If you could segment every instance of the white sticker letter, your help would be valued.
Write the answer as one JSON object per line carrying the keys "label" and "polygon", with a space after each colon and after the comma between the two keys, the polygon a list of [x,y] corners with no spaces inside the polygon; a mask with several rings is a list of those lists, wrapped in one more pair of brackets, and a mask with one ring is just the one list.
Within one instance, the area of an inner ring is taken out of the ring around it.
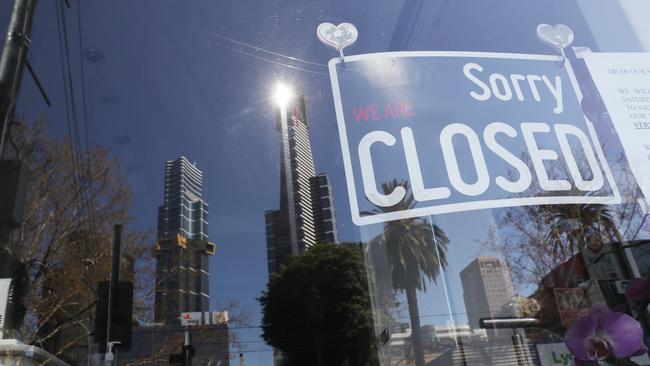
{"label": "white sticker letter", "polygon": [[[450,181],[455,189],[461,193],[470,196],[476,196],[482,194],[487,190],[490,181],[487,167],[477,134],[467,125],[459,123],[453,123],[448,125],[441,131],[440,140],[444,158]],[[461,176],[455,151],[452,140],[455,134],[461,134],[467,139],[477,175],[477,180],[474,184],[469,184],[463,181]]]}
{"label": "white sticker letter", "polygon": [[406,190],[402,187],[397,187],[388,195],[383,194],[378,191],[375,176],[371,153],[370,149],[373,143],[377,142],[381,142],[388,146],[393,146],[396,142],[395,137],[384,131],[374,131],[365,135],[361,140],[358,147],[358,151],[361,168],[362,177],[365,193],[368,199],[375,205],[383,207],[390,207],[400,202],[406,194]]}
{"label": "white sticker letter", "polygon": [[446,187],[428,188],[424,188],[424,184],[420,167],[419,159],[415,145],[413,133],[410,127],[405,127],[401,129],[401,133],[407,164],[408,171],[414,197],[418,201],[424,201],[448,198],[451,194],[450,189]]}
{"label": "white sticker letter", "polygon": [[550,131],[550,127],[546,124],[542,123],[534,123],[522,123],[521,126],[522,131],[530,156],[534,168],[541,188],[547,191],[565,191],[571,189],[571,184],[565,180],[551,180],[549,178],[544,165],[544,160],[557,160],[558,155],[555,151],[546,149],[540,149],[535,140],[534,133],[546,133]]}
{"label": "white sticker letter", "polygon": [[471,70],[477,70],[482,73],[483,69],[479,64],[473,63],[468,63],[463,66],[463,71],[466,77],[471,81],[477,85],[483,90],[482,95],[474,91],[471,91],[470,94],[474,99],[481,101],[485,101],[489,99],[491,95],[491,92],[489,87],[479,79],[471,73]]}
{"label": "white sticker letter", "polygon": [[[570,172],[577,188],[583,191],[595,191],[601,188],[605,182],[599,165],[588,138],[583,131],[575,126],[566,124],[556,124],[554,128],[560,144],[561,149]],[[577,137],[584,152],[588,164],[592,173],[592,179],[587,181],[583,179],[567,138],[567,134]]]}
{"label": "white sticker letter", "polygon": [[513,154],[497,142],[495,137],[497,133],[502,133],[512,138],[516,137],[517,133],[515,129],[509,125],[501,122],[495,122],[489,124],[484,131],[484,139],[486,144],[490,150],[517,170],[519,177],[516,181],[509,180],[502,176],[496,177],[495,181],[498,186],[507,191],[513,193],[519,193],[528,189],[532,181],[532,175],[527,165]]}

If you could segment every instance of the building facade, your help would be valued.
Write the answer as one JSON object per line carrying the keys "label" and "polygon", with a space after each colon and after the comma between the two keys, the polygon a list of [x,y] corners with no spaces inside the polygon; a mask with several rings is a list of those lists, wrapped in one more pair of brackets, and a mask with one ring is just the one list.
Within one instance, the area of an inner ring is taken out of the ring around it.
{"label": "building facade", "polygon": [[183,324],[163,324],[138,326],[133,329],[133,348],[128,352],[123,352],[119,354],[120,365],[136,364],[141,365],[170,365],[169,359],[170,355],[181,353],[184,342],[184,333],[188,330],[191,334],[191,343],[195,352],[192,358],[193,365],[209,365],[230,366],[230,334],[228,321],[218,323],[214,322],[189,325]]}
{"label": "building facade", "polygon": [[277,123],[281,139],[280,194],[280,209],[265,211],[268,264],[269,275],[275,273],[286,259],[320,242],[337,242],[336,222],[329,179],[325,173],[316,175],[309,135],[309,124],[307,119],[304,96],[300,96],[294,99],[285,106],[278,108]]}
{"label": "building facade", "polygon": [[158,239],[156,247],[156,255],[157,261],[156,278],[155,322],[174,322],[181,312],[208,311],[209,306],[209,257],[215,253],[215,245],[208,241],[208,206],[202,198],[202,171],[197,168],[196,163],[191,163],[185,156],[175,160],[167,161],[165,167],[165,182],[164,203],[158,209]]}
{"label": "building facade", "polygon": [[492,317],[499,315],[503,315],[501,312],[503,307],[511,301],[515,296],[515,291],[511,276],[510,270],[507,264],[504,260],[493,257],[478,257],[462,270],[460,275],[463,291],[463,296],[466,308],[469,326],[472,328],[479,328],[479,322],[480,318]]}

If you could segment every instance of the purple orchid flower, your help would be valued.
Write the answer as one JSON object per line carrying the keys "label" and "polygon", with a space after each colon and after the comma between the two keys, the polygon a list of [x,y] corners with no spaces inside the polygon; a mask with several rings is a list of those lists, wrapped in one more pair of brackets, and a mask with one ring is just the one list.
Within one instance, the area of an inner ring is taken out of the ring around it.
{"label": "purple orchid flower", "polygon": [[639,303],[646,303],[650,302],[650,275],[646,278],[636,278],[631,281],[628,286],[626,290],[626,297],[631,301]]}
{"label": "purple orchid flower", "polygon": [[[578,359],[574,357],[572,361],[571,366],[600,366],[599,361],[585,361]],[[648,348],[643,344],[642,344],[641,348],[636,352],[629,357],[634,357],[641,356],[647,353],[648,352]]]}
{"label": "purple orchid flower", "polygon": [[617,359],[631,357],[643,354],[648,351],[643,342],[643,331],[640,324],[633,318],[625,314],[611,311],[604,305],[593,305],[589,314],[575,321],[565,335],[565,344],[574,356],[573,365],[580,366],[597,365],[597,361],[613,357]]}

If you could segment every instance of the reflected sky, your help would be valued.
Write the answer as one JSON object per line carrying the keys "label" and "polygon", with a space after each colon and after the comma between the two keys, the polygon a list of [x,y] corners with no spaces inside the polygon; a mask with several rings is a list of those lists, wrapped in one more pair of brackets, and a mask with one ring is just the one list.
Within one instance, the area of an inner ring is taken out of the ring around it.
{"label": "reflected sky", "polygon": [[[497,3],[485,1],[260,1],[246,0],[226,2],[201,0],[189,3],[169,1],[116,1],[73,3],[66,13],[74,85],[85,85],[85,98],[79,86],[73,90],[80,111],[85,99],[89,144],[103,146],[124,162],[134,193],[133,216],[138,227],[155,227],[157,210],[163,199],[164,162],[183,155],[196,162],[204,173],[204,198],[210,206],[210,237],[217,245],[217,254],[211,258],[211,309],[235,299],[252,310],[254,326],[260,323],[258,297],[267,281],[264,211],[279,207],[279,144],[271,95],[276,81],[285,80],[305,93],[316,172],[327,172],[332,184],[340,241],[368,240],[376,235],[378,228],[357,228],[351,221],[327,63],[337,53],[319,44],[314,31],[319,22],[352,22],[359,28],[359,41],[345,53],[356,54],[402,50],[450,50],[553,54],[535,38],[534,29],[538,23],[566,23],[576,31],[576,45],[600,49],[578,5],[572,1],[503,0]],[[24,80],[17,113],[32,121],[41,113],[49,121],[51,132],[59,137],[67,134],[66,103],[58,35],[55,2],[42,0],[37,7],[29,58],[54,105],[48,109],[31,79]],[[464,312],[459,273],[476,255],[487,254],[477,241],[486,236],[490,220],[488,211],[439,215],[432,220],[446,231],[450,239],[448,281],[452,304],[458,313]],[[449,308],[438,285],[419,299],[423,324],[445,324]],[[241,330],[248,365],[271,365],[271,353],[258,337],[258,328]],[[5,30],[10,7],[9,0],[0,3],[0,29]],[[629,41],[630,51],[637,47],[632,37],[620,37]],[[467,322],[461,314],[455,321]],[[632,34],[621,26],[622,34]]]}

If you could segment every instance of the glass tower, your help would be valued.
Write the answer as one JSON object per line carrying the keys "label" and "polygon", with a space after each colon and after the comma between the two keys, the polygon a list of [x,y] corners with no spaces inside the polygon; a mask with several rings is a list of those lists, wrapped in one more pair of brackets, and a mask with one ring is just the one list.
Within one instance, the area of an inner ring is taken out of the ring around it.
{"label": "glass tower", "polygon": [[281,136],[280,209],[266,211],[265,216],[267,243],[268,265],[269,274],[273,274],[286,259],[320,242],[337,242],[337,233],[330,185],[326,173],[316,175],[309,135],[309,125],[307,120],[304,96],[301,95],[277,110],[278,129]]}
{"label": "glass tower", "polygon": [[167,161],[165,167],[165,182],[164,203],[158,208],[158,239],[156,249],[157,266],[156,271],[156,293],[155,316],[156,322],[174,322],[182,312],[197,312],[209,310],[209,269],[208,256],[213,255],[215,250],[214,244],[208,241],[207,223],[208,205],[202,200],[202,171],[197,168],[196,163],[192,163],[183,156],[175,160]]}

